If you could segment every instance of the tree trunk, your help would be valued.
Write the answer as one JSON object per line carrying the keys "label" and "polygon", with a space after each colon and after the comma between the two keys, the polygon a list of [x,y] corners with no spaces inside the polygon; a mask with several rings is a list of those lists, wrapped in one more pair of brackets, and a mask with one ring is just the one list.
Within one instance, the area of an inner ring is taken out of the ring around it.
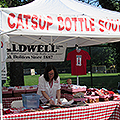
{"label": "tree trunk", "polygon": [[11,62],[10,65],[10,86],[24,86],[24,80],[23,67],[23,63],[19,62]]}

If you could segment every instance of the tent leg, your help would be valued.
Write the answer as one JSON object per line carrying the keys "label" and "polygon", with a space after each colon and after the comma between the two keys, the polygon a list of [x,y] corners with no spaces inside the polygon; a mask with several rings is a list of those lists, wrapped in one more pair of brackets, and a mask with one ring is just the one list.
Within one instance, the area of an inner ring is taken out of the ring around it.
{"label": "tent leg", "polygon": [[2,117],[3,119],[3,115],[2,108],[3,110],[2,105],[2,85],[1,72],[1,37],[0,39],[0,117],[1,119],[0,120],[3,120]]}
{"label": "tent leg", "polygon": [[[92,62],[90,58],[90,67],[91,79],[91,88],[93,88],[93,84],[92,73]],[[91,47],[89,47],[89,53],[91,57]]]}
{"label": "tent leg", "polygon": [[41,62],[39,63],[40,67],[40,77],[41,75]]}
{"label": "tent leg", "polygon": [[79,77],[77,75],[77,85],[79,85]]}

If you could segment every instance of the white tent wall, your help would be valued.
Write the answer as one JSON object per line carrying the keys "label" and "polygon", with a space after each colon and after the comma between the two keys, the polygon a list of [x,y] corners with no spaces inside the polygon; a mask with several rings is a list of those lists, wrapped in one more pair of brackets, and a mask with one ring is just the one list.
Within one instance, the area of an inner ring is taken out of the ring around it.
{"label": "white tent wall", "polygon": [[1,120],[2,120],[2,107],[3,109],[2,102],[2,80],[6,80],[7,78],[7,74],[6,76],[7,72],[6,67],[7,51],[7,46],[9,39],[9,38],[6,34],[2,35],[0,33],[0,64],[1,62],[0,67],[0,114]]}
{"label": "white tent wall", "polygon": [[[1,120],[2,120],[2,114],[3,116],[2,110],[3,106],[2,105],[2,85],[1,72],[1,63],[0,65],[0,116]],[[0,48],[0,64],[1,62],[1,46]],[[0,39],[0,47],[1,45],[1,37]]]}
{"label": "white tent wall", "polygon": [[[0,65],[0,116],[1,120],[2,120],[2,114],[3,116],[2,111],[2,85],[1,72],[1,63]],[[0,64],[1,62],[1,46],[0,48]],[[0,29],[1,27],[1,23],[2,19],[1,19],[0,20]],[[0,38],[0,47],[1,45],[1,36]],[[1,18],[1,11],[0,12],[0,18]]]}
{"label": "white tent wall", "polygon": [[2,12],[0,10],[0,30],[1,32],[2,24]]}

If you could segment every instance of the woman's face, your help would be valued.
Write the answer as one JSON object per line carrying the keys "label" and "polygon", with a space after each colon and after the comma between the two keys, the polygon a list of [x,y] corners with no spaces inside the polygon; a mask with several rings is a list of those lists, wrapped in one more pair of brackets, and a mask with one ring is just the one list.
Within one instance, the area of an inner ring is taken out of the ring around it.
{"label": "woman's face", "polygon": [[48,72],[49,79],[52,80],[54,76],[54,70],[52,70]]}
{"label": "woman's face", "polygon": [[70,79],[68,79],[67,83],[70,84],[72,84],[72,80]]}

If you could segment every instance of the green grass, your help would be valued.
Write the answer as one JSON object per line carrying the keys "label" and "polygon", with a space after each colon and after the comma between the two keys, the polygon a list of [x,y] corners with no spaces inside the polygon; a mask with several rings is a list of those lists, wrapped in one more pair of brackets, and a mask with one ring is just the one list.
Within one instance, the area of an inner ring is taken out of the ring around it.
{"label": "green grass", "polygon": [[[108,73],[110,74],[106,73],[108,74],[100,73],[93,73],[92,75],[93,87],[100,88],[105,87],[103,88],[117,89],[118,85],[118,82],[120,82],[120,73]],[[24,81],[25,85],[38,85],[38,79],[40,75],[36,75],[30,76],[32,75],[28,75],[24,76]],[[91,87],[91,75],[89,74],[85,75],[83,75],[79,76],[80,85],[85,85],[89,87]],[[70,74],[62,73],[64,74],[59,74],[59,75],[61,79],[61,83],[66,83],[66,80],[69,78],[71,78],[73,82],[73,84],[76,84],[77,78],[77,76],[73,76]]]}
{"label": "green grass", "polygon": [[25,86],[30,85],[28,86],[34,85],[38,85],[38,79],[40,75],[25,75],[24,78],[24,82]]}

